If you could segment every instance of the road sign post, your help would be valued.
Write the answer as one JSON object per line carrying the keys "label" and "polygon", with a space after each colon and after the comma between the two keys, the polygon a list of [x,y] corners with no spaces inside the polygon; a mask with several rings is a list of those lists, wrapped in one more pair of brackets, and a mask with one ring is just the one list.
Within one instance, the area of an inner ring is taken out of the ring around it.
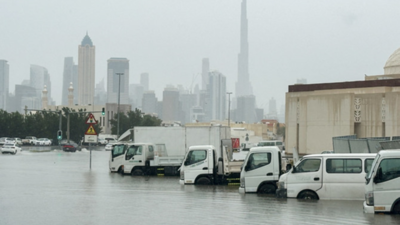
{"label": "road sign post", "polygon": [[85,143],[89,143],[90,157],[90,170],[91,168],[91,161],[92,156],[91,143],[97,143],[97,133],[93,125],[98,123],[93,114],[91,112],[85,123],[90,125],[85,133],[85,139],[84,137]]}

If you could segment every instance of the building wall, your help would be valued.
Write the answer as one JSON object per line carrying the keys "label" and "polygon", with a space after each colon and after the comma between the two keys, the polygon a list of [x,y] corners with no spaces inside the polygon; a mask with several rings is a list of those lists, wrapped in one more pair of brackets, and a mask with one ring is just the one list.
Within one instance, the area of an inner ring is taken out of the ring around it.
{"label": "building wall", "polygon": [[5,110],[7,110],[8,99],[9,95],[9,66],[6,60],[0,60],[0,109]]}
{"label": "building wall", "polygon": [[[367,87],[363,88],[354,88],[293,92],[286,93],[286,148],[290,153],[295,146],[301,154],[312,154],[333,149],[332,141],[332,137],[339,136],[356,134],[358,138],[369,137],[397,136],[399,128],[398,124],[397,113],[399,109],[398,100],[400,92],[399,87]],[[382,104],[384,98],[385,104]],[[385,117],[381,117],[384,113]]]}

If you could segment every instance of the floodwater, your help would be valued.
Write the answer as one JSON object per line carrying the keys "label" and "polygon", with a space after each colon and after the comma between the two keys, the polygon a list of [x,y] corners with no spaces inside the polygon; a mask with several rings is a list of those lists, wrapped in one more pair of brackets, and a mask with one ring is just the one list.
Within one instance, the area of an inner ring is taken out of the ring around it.
{"label": "floodwater", "polygon": [[110,152],[102,151],[92,151],[92,168],[89,170],[90,153],[84,150],[80,152],[72,153],[56,150],[48,152],[37,152],[23,151],[13,155],[0,155],[0,225],[17,224],[43,225],[50,224],[182,224],[325,224],[400,224],[400,215],[363,214],[362,201],[309,201],[293,199],[278,199],[273,196],[252,194],[240,195],[236,186],[181,186],[178,181],[179,177],[132,177],[128,175],[111,174],[108,169],[108,160]]}

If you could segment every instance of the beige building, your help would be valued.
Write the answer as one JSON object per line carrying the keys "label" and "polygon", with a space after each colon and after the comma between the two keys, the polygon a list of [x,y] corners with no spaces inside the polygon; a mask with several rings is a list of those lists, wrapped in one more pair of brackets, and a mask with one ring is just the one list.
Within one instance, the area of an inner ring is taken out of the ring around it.
{"label": "beige building", "polygon": [[365,81],[296,85],[289,86],[289,92],[286,93],[286,140],[285,145],[288,152],[292,152],[293,148],[297,148],[300,154],[307,154],[320,153],[325,150],[333,150],[332,137],[356,134],[358,138],[369,137],[398,136],[400,133],[400,117],[397,115],[400,110],[400,49],[397,49],[389,58],[384,68],[385,75],[366,76]]}
{"label": "beige building", "polygon": [[78,48],[79,50],[78,57],[78,105],[87,105],[91,104],[92,105],[96,103],[94,103],[95,83],[95,47],[92,42],[87,33]]}

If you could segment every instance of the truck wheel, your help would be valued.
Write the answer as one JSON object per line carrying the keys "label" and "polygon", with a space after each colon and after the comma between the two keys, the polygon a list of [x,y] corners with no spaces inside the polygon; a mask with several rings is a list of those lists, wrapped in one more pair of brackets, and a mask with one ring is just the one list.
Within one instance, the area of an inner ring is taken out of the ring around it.
{"label": "truck wheel", "polygon": [[310,191],[303,191],[305,192],[301,192],[298,197],[298,199],[305,199],[318,200],[318,197],[314,192]]}
{"label": "truck wheel", "polygon": [[132,169],[131,175],[134,176],[142,176],[143,175],[143,171],[140,169],[134,169],[133,171]]}
{"label": "truck wheel", "polygon": [[274,185],[270,184],[264,184],[259,188],[258,193],[263,194],[275,194],[276,189]]}
{"label": "truck wheel", "polygon": [[392,213],[395,214],[400,214],[400,202],[398,202],[393,208]]}
{"label": "truck wheel", "polygon": [[199,185],[209,185],[211,182],[209,178],[205,177],[199,177],[201,178],[197,179],[196,184]]}

